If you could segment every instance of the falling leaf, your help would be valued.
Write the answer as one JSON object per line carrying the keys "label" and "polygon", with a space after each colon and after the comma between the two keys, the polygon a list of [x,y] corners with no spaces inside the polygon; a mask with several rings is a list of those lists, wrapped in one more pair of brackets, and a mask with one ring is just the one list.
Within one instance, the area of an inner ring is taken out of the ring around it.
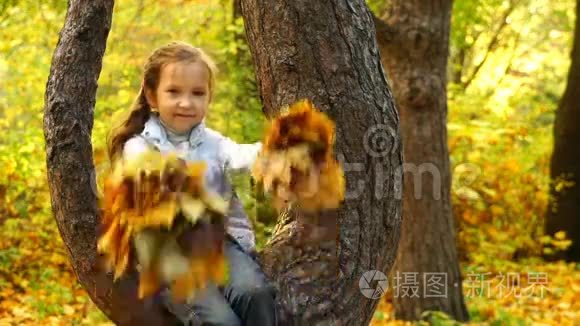
{"label": "falling leaf", "polygon": [[185,217],[194,225],[200,217],[201,218],[205,210],[205,205],[201,200],[192,198],[191,196],[184,195],[180,197],[180,206]]}
{"label": "falling leaf", "polygon": [[252,169],[252,175],[257,182],[261,184],[264,190],[273,194],[273,205],[280,210],[295,202],[301,209],[312,211],[337,208],[344,198],[345,186],[343,170],[333,157],[334,133],[334,123],[324,114],[316,110],[309,101],[299,101],[291,106],[280,116],[273,120],[270,127],[265,136],[264,145]]}
{"label": "falling leaf", "polygon": [[[163,155],[156,151],[152,150],[135,157],[126,157],[115,164],[113,171],[105,180],[104,194],[101,202],[103,231],[97,246],[98,251],[104,254],[106,269],[114,271],[114,280],[121,277],[128,269],[132,257],[136,258],[140,272],[139,298],[154,294],[162,284],[180,283],[172,286],[172,290],[180,293],[183,298],[190,297],[209,281],[224,278],[215,276],[220,271],[217,266],[209,267],[210,263],[223,260],[223,242],[225,238],[225,215],[229,207],[229,203],[217,195],[206,190],[204,180],[206,165],[203,161],[187,163],[173,154]],[[196,228],[203,220],[209,228],[208,232],[195,232],[189,245],[182,248],[176,241],[186,229]],[[194,282],[184,287],[183,280],[190,280]],[[200,265],[208,266],[204,270]]]}
{"label": "falling leaf", "polygon": [[158,230],[153,229],[149,229],[137,233],[133,236],[134,245],[139,262],[144,269],[149,269],[155,258],[158,257],[161,244],[165,238],[165,235]]}

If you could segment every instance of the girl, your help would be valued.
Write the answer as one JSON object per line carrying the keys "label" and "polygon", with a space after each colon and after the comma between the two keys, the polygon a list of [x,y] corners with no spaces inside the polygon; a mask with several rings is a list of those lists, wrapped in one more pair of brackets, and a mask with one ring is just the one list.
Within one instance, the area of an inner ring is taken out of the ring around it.
{"label": "girl", "polygon": [[[174,151],[184,160],[204,160],[207,165],[205,180],[208,187],[224,196],[232,194],[231,184],[226,177],[226,172],[231,171],[249,170],[261,148],[261,143],[251,144],[239,144],[204,125],[204,119],[214,92],[216,65],[202,50],[180,42],[172,42],[154,51],[146,63],[140,92],[126,120],[110,134],[108,145],[109,156],[112,160],[137,154],[152,147],[162,152]],[[162,294],[162,300],[165,307],[186,326],[199,321],[204,325],[275,325],[274,289],[268,284],[259,266],[250,255],[256,249],[253,231],[239,199],[234,193],[231,197],[225,248],[225,253],[230,265],[229,283],[221,290],[211,283],[191,304],[172,303],[167,289]]]}

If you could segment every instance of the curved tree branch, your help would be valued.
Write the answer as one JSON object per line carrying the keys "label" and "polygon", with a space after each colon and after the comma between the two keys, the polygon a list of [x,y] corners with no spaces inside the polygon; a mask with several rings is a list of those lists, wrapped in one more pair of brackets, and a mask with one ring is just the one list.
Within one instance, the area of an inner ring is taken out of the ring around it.
{"label": "curved tree branch", "polygon": [[61,236],[64,242],[76,276],[95,304],[114,322],[121,325],[170,325],[174,320],[164,315],[155,300],[143,301],[137,299],[137,281],[135,273],[113,284],[112,277],[100,267],[96,246],[99,211],[96,198],[95,173],[92,156],[91,134],[97,84],[112,18],[113,0],[70,1],[65,21],[53,58],[45,96],[44,128],[48,181],[51,197],[53,213]]}
{"label": "curved tree branch", "polygon": [[[364,1],[336,1],[242,0],[242,13],[251,50],[256,68],[256,77],[266,114],[270,117],[278,115],[281,108],[299,99],[308,98],[335,121],[337,128],[335,149],[344,166],[348,191],[347,199],[340,209],[312,217],[293,209],[282,217],[261,257],[264,269],[278,289],[281,325],[367,325],[379,300],[365,299],[358,286],[361,275],[370,270],[389,271],[393,263],[398,243],[401,219],[401,200],[396,194],[402,181],[397,173],[402,163],[398,115],[381,65],[372,16]],[[376,136],[385,142],[377,154],[367,138]]]}

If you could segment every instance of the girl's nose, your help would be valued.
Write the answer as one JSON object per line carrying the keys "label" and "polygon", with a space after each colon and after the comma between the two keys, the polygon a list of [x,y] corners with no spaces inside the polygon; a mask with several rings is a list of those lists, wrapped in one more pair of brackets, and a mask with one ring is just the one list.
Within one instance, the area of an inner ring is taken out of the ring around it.
{"label": "girl's nose", "polygon": [[178,103],[178,106],[182,108],[187,108],[191,107],[193,102],[191,98],[188,96],[184,96],[181,98],[180,99]]}

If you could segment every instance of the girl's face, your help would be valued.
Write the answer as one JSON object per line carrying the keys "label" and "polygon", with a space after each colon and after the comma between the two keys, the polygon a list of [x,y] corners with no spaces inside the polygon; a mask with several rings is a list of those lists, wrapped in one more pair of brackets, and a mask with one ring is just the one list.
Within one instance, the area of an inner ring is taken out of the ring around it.
{"label": "girl's face", "polygon": [[197,61],[193,62],[174,62],[163,66],[161,70],[159,83],[157,88],[154,93],[146,89],[146,95],[149,105],[153,108],[157,108],[159,116],[163,123],[174,131],[180,133],[188,132],[194,126],[200,123],[206,115],[210,100],[210,94],[209,85],[210,77],[208,69],[202,62]]}

